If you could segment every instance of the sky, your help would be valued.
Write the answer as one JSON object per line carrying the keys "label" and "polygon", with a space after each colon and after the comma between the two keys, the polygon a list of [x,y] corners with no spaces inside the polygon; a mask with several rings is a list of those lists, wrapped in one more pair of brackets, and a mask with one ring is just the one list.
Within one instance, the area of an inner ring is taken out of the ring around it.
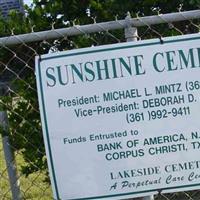
{"label": "sky", "polygon": [[32,2],[32,0],[24,0],[24,4],[26,4],[30,6]]}

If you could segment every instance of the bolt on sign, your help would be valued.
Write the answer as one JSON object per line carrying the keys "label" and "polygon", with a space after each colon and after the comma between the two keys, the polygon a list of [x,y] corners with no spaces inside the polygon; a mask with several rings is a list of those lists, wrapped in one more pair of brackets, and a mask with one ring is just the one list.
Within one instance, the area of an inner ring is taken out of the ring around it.
{"label": "bolt on sign", "polygon": [[44,139],[53,189],[55,199],[69,200],[80,199],[118,199],[151,195],[160,192],[166,193],[170,192],[200,189],[200,160],[199,156],[200,144],[200,40],[200,34],[163,38],[163,43],[158,39],[86,48],[45,55],[36,58],[36,75]]}

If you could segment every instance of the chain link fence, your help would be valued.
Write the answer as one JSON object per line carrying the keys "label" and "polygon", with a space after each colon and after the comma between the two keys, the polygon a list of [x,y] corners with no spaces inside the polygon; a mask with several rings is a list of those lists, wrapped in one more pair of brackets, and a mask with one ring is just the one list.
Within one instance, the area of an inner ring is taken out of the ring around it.
{"label": "chain link fence", "polygon": [[[124,42],[133,40],[143,40],[153,38],[158,38],[162,41],[163,37],[196,33],[200,32],[200,10],[195,11],[181,12],[163,15],[158,12],[156,16],[140,17],[138,13],[137,18],[132,18],[128,14],[125,20],[116,19],[112,21],[104,23],[96,23],[94,18],[94,24],[80,26],[74,21],[73,26],[66,28],[58,29],[54,29],[54,24],[52,24],[52,29],[44,32],[34,32],[34,25],[30,34],[16,35],[13,29],[10,36],[0,38],[0,107],[1,111],[0,120],[1,124],[0,145],[0,199],[4,200],[9,199],[36,199],[47,200],[52,199],[52,193],[47,168],[46,158],[42,135],[38,104],[34,66],[35,66],[35,56],[47,53],[53,53],[59,51],[109,44]],[[154,197],[157,200],[200,200],[200,191],[185,192],[166,194],[159,194]]]}

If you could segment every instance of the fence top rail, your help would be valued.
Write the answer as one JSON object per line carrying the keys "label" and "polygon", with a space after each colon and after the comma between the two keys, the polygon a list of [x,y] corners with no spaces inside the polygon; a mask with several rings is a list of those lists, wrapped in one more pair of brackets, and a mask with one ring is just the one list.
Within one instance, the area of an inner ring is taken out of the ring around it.
{"label": "fence top rail", "polygon": [[52,39],[57,39],[63,37],[79,35],[112,30],[125,28],[129,26],[137,27],[154,25],[157,24],[166,23],[170,23],[180,21],[196,19],[200,18],[200,10],[191,10],[193,11],[177,12],[176,13],[160,14],[151,16],[132,18],[130,17],[123,20],[118,20],[106,22],[89,24],[87,25],[75,25],[71,27],[66,28],[54,29],[46,31],[37,32],[33,32],[25,34],[11,36],[5,37],[0,38],[0,46],[8,46],[15,45],[23,43],[27,43],[40,41]]}

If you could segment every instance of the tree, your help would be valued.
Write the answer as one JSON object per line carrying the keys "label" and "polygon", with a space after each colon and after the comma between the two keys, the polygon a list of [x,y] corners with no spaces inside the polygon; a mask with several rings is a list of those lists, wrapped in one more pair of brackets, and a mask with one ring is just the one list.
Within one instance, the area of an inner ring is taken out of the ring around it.
{"label": "tree", "polygon": [[[90,46],[94,44],[94,40],[100,44],[109,43],[114,43],[110,37],[102,37],[101,33],[94,33],[91,37],[81,36],[71,37],[70,40],[61,40],[55,43],[55,39],[41,42],[26,44],[23,43],[16,47],[2,48],[0,53],[1,63],[0,71],[1,73],[1,80],[8,82],[10,90],[6,97],[2,98],[0,103],[9,111],[10,130],[13,148],[21,152],[26,162],[22,168],[22,172],[27,175],[39,170],[47,170],[45,151],[43,143],[40,118],[38,108],[38,104],[34,71],[34,55],[47,53],[52,45],[60,50],[65,50],[74,48],[74,44],[70,42],[72,39],[75,45],[79,47]],[[171,1],[163,0],[147,0],[139,1],[127,0],[123,1],[119,0],[67,0],[34,0],[34,6],[31,8],[26,7],[27,14],[24,16],[16,12],[12,12],[7,20],[0,18],[0,24],[1,36],[6,36],[10,34],[11,30],[16,34],[28,33],[32,31],[39,31],[51,29],[53,23],[55,28],[59,28],[73,25],[73,23],[80,24],[84,24],[93,23],[95,16],[97,22],[113,20],[117,14],[119,19],[126,16],[128,10],[134,18],[138,12],[140,16],[146,16],[155,14],[154,10],[158,11],[160,8],[162,13],[166,13],[177,12],[177,8],[183,3],[182,10],[191,10],[200,7],[200,0],[175,0]],[[178,34],[174,28],[170,29],[166,26],[159,25],[155,27],[157,31],[163,35],[171,35]],[[184,32],[186,22],[175,24]],[[114,33],[119,37],[123,37],[123,30],[119,30]],[[151,31],[143,38],[149,38],[156,33]],[[148,28],[141,28],[142,32]],[[188,30],[192,32],[193,30]]]}

